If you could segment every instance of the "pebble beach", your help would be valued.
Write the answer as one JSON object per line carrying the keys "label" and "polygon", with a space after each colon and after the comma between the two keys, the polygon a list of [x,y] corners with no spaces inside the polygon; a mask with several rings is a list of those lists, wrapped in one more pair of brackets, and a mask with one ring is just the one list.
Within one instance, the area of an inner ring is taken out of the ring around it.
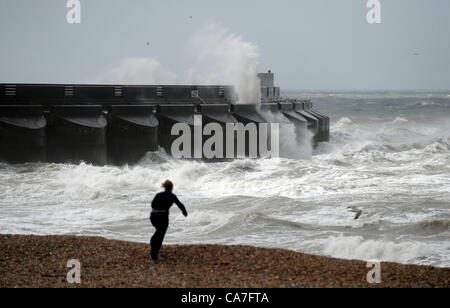
{"label": "pebble beach", "polygon": [[[159,264],[154,264],[150,259],[150,249],[147,244],[108,240],[103,238],[64,236],[38,236],[0,235],[0,288],[70,288],[74,287],[91,288],[265,288],[314,288],[318,287],[337,288],[363,288],[367,287],[398,288],[450,288],[450,268],[444,268],[386,263],[381,264],[382,280],[380,284],[368,284],[366,275],[370,270],[364,261],[342,260],[304,254],[286,250],[260,248],[241,246],[200,245],[178,246],[163,246]],[[71,270],[67,266],[67,262],[73,259],[79,260],[81,267],[81,284],[68,284],[67,273]]]}

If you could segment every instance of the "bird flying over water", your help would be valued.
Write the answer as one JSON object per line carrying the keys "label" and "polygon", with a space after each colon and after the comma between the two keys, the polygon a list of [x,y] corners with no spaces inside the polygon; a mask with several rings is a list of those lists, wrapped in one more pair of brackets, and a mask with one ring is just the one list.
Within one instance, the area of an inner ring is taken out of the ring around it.
{"label": "bird flying over water", "polygon": [[354,213],[356,214],[355,219],[355,220],[359,219],[363,212],[362,210],[357,208],[358,207],[348,207],[348,209],[349,209]]}

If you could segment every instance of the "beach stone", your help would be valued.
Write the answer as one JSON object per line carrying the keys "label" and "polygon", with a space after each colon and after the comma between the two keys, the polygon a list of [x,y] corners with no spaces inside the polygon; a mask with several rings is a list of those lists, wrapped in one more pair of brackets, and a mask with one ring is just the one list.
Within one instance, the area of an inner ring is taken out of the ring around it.
{"label": "beach stone", "polygon": [[[351,288],[359,287],[386,288],[450,288],[450,269],[388,263],[382,263],[382,284],[369,284],[366,279],[369,270],[363,261],[341,260],[318,256],[313,256],[286,250],[257,248],[252,247],[211,245],[163,246],[160,263],[156,266],[150,259],[150,250],[147,244],[133,243],[89,237],[59,236],[40,236],[2,235],[0,239],[0,287],[53,288],[93,287],[98,288],[139,288],[143,287],[158,288],[296,288],[312,287]],[[72,285],[68,283],[66,277],[69,270],[66,263],[73,258],[79,260],[81,265],[81,283]]]}

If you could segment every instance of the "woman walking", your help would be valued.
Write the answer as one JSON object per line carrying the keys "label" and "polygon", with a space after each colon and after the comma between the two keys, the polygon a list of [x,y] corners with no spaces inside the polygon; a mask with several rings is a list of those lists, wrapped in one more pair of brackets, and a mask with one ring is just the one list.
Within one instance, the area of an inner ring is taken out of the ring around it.
{"label": "woman walking", "polygon": [[174,203],[179,207],[185,217],[189,216],[186,209],[173,192],[173,183],[167,179],[162,185],[165,191],[157,194],[152,202],[152,210],[150,218],[151,222],[156,229],[156,230],[150,241],[151,249],[151,257],[154,262],[158,264],[158,257],[159,251],[162,245],[169,223],[169,210]]}

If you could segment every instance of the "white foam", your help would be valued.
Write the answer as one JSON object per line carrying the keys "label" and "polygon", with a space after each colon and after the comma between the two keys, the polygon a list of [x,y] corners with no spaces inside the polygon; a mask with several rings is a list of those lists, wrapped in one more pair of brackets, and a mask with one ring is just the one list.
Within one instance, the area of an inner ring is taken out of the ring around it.
{"label": "white foam", "polygon": [[[431,261],[436,250],[442,250],[434,245],[428,245],[424,243],[413,242],[406,240],[377,240],[365,239],[359,236],[332,236],[326,239],[319,240],[323,253],[333,257],[347,259],[356,259],[368,261],[373,260],[402,263],[406,264],[411,263],[426,263],[425,259]],[[443,266],[449,266],[450,262],[446,262]]]}
{"label": "white foam", "polygon": [[401,117],[396,117],[394,121],[393,122],[393,123],[398,124],[410,122],[405,118]]}

